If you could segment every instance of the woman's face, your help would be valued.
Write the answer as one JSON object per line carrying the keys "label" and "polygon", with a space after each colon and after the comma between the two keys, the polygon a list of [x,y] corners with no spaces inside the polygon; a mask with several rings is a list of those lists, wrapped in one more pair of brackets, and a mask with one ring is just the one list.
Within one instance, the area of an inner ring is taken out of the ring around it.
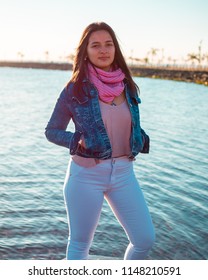
{"label": "woman's face", "polygon": [[87,49],[87,56],[91,63],[95,65],[97,67],[105,71],[109,71],[110,67],[112,64],[114,60],[115,54],[115,47],[111,36],[108,32],[104,30],[99,30],[101,31],[96,31],[91,34],[89,38]]}

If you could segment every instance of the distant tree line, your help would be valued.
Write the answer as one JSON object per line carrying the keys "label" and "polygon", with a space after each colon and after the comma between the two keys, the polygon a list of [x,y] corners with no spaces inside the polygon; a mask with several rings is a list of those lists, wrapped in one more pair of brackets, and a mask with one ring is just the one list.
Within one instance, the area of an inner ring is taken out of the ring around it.
{"label": "distant tree line", "polygon": [[[147,53],[145,57],[141,58],[135,57],[133,55],[133,50],[131,51],[131,55],[127,58],[128,64],[132,66],[143,65],[158,65],[171,64],[175,65],[180,63],[178,59],[173,58],[170,56],[166,58],[165,59],[164,53],[164,49],[155,48],[151,48]],[[201,40],[198,46],[198,51],[196,52],[188,53],[184,59],[183,60],[183,64],[188,64],[201,66],[202,64],[208,66],[208,52],[206,53],[202,53],[202,40]],[[73,64],[74,56],[74,54],[70,54],[65,56],[59,57],[60,62],[68,62]],[[50,59],[50,54],[48,50],[43,53],[44,57],[44,61],[48,62],[52,62]],[[19,51],[17,54],[18,60],[23,61],[25,56],[23,52]]]}

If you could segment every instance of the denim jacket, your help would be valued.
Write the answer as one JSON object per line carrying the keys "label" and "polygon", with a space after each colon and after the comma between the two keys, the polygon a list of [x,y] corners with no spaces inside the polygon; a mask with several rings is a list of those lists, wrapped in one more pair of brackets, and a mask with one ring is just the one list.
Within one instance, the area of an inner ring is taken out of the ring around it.
{"label": "denim jacket", "polygon": [[[112,152],[111,144],[102,119],[101,114],[97,89],[86,79],[83,82],[82,90],[78,93],[74,94],[73,87],[73,82],[63,89],[58,99],[51,117],[46,128],[45,133],[48,140],[58,145],[69,148],[71,155],[77,155],[88,158],[107,159],[111,158]],[[130,159],[134,159],[139,152],[144,153],[149,153],[149,137],[140,126],[140,118],[138,105],[141,101],[137,93],[132,93],[127,83],[125,85],[125,94],[130,111],[132,120],[132,125],[130,141],[131,154],[129,156]],[[75,127],[75,132],[67,131],[67,127],[71,119],[73,120]],[[78,143],[82,135],[85,142],[85,148]]]}

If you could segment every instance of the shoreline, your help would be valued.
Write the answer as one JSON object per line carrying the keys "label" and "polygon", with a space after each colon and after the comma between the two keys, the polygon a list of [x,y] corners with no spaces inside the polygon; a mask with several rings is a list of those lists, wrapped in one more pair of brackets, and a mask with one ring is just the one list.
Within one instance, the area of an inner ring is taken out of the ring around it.
{"label": "shoreline", "polygon": [[[129,66],[133,76],[138,77],[146,77],[158,79],[162,79],[173,80],[178,81],[191,82],[208,86],[208,68],[201,69],[187,68],[168,66],[161,66],[160,67],[154,66]],[[5,67],[28,68],[37,69],[60,70],[72,70],[72,64],[68,63],[44,62],[27,62],[5,61],[0,61],[0,67]]]}

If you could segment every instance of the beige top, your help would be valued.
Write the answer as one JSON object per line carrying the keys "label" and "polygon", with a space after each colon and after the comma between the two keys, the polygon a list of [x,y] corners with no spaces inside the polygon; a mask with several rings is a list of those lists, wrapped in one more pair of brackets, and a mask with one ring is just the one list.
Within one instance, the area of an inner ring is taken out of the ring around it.
{"label": "beige top", "polygon": [[[101,101],[100,102],[100,106],[102,118],[111,144],[112,150],[112,158],[119,157],[128,156],[130,153],[130,141],[129,141],[131,133],[131,116],[126,99],[124,102],[116,106],[107,104]],[[89,167],[95,166],[97,161],[92,158],[86,158],[75,155],[71,157],[76,163],[82,166]],[[84,145],[84,140],[79,144]]]}

